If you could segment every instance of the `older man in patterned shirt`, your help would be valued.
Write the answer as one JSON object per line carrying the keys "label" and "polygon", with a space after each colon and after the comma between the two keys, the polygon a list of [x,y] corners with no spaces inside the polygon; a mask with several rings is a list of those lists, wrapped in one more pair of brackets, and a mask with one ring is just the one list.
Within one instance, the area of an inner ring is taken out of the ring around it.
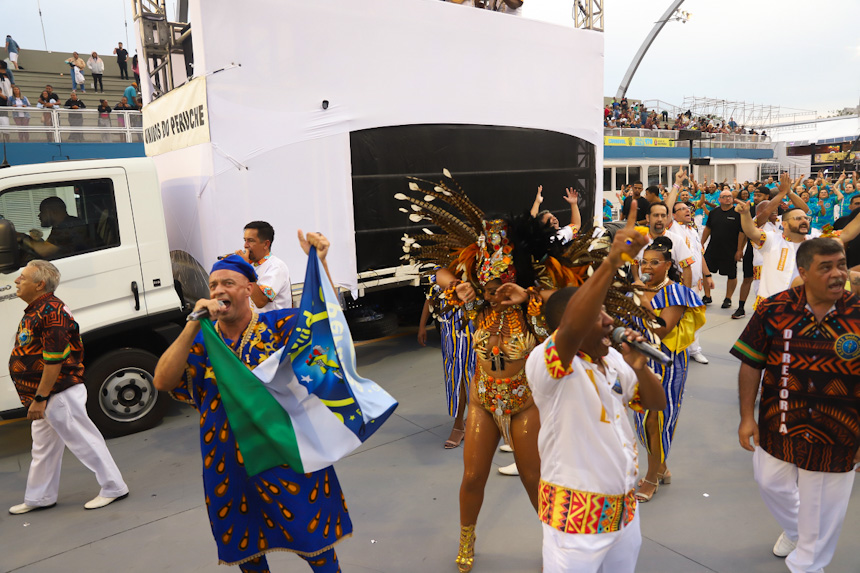
{"label": "older man in patterned shirt", "polygon": [[[785,558],[791,572],[819,572],[830,563],[835,551],[860,458],[860,335],[860,300],[845,288],[848,275],[844,250],[839,240],[816,238],[802,242],[797,251],[797,268],[805,284],[778,293],[762,302],[730,352],[742,361],[739,377],[740,413],[739,439],[743,448],[754,452],[754,471],[765,505],[784,530],[772,550],[775,555]],[[761,393],[758,423],[754,416],[754,408],[760,385]]]}
{"label": "older man in patterned shirt", "polygon": [[34,260],[27,265],[16,280],[17,296],[28,304],[18,330],[9,365],[9,370],[23,404],[28,408],[28,419],[32,420],[32,460],[29,471],[24,503],[11,507],[9,513],[17,515],[56,506],[63,453],[66,446],[89,469],[95,473],[101,489],[99,495],[84,505],[85,509],[96,509],[126,497],[129,491],[100,433],[88,416],[86,410],[87,389],[83,381],[83,347],[78,326],[65,304],[53,294],[60,281],[60,273],[54,265],[44,260]]}

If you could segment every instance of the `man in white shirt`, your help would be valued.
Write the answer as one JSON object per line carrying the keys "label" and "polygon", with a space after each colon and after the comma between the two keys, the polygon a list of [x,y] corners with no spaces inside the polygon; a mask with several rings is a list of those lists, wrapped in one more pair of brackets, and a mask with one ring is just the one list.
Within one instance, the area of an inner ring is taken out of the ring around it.
{"label": "man in white shirt", "polygon": [[[796,264],[796,252],[801,243],[820,234],[811,228],[809,217],[801,207],[790,208],[782,214],[783,231],[766,231],[758,228],[750,213],[749,202],[739,202],[734,209],[740,214],[743,231],[750,240],[753,246],[761,252],[762,258],[761,278],[756,299],[756,308],[759,302],[789,288],[795,278],[799,275]],[[767,220],[787,193],[790,185],[790,177],[784,172],[780,178],[780,191],[756,219]],[[860,234],[860,218],[856,218],[841,231],[834,232],[832,238],[846,243]]]}
{"label": "man in white shirt", "polygon": [[[764,200],[755,203],[756,214],[755,223],[761,230],[781,233],[783,229],[777,210],[771,212],[768,208],[770,204],[770,200]],[[753,282],[751,292],[755,293],[756,297],[753,309],[757,308],[759,286],[761,281],[761,275],[763,260],[761,250],[753,247]],[[764,214],[768,214],[767,220],[762,224],[761,221]],[[816,231],[814,228],[810,231]]]}
{"label": "man in white shirt", "polygon": [[[669,213],[667,205],[661,202],[650,204],[647,220],[648,229],[638,228],[639,231],[646,235],[647,242],[646,247],[657,237],[665,236],[672,240],[673,245],[672,252],[672,259],[681,268],[682,281],[683,285],[692,288],[692,266],[695,262],[695,258],[690,248],[687,247],[684,237],[667,229],[669,222]],[[641,261],[645,247],[636,256],[638,270],[638,261]]]}
{"label": "man in white shirt", "polygon": [[[701,297],[703,293],[703,288],[707,283],[708,289],[714,289],[714,282],[704,257],[704,251],[697,227],[693,220],[692,212],[689,205],[683,202],[679,202],[672,205],[674,220],[668,230],[683,239],[686,246],[693,255],[694,261],[690,266],[691,270],[691,288]],[[709,364],[708,360],[703,353],[700,345],[697,331],[694,341],[688,349],[690,358],[701,364]]]}
{"label": "man in white shirt", "polygon": [[[541,419],[538,443],[541,460],[541,477],[539,495],[539,517],[543,523],[543,572],[548,573],[610,571],[614,573],[633,573],[641,544],[641,534],[634,493],[638,477],[637,444],[625,407],[665,409],[665,396],[659,380],[648,367],[644,356],[622,344],[622,354],[610,347],[609,338],[614,324],[602,306],[616,272],[624,263],[622,256],[633,257],[645,243],[645,238],[634,229],[632,217],[628,226],[618,231],[609,254],[583,286],[565,288],[554,294],[543,308],[550,328],[557,327],[552,336],[532,351],[526,363],[526,372]],[[627,336],[640,341],[642,336],[628,329]]]}
{"label": "man in white shirt", "polygon": [[271,254],[271,248],[274,238],[274,229],[269,223],[262,221],[254,221],[247,224],[244,228],[244,250],[240,250],[235,253],[254,266],[259,280],[253,286],[251,294],[251,304],[261,312],[287,308],[292,308],[291,282],[287,265],[280,259]]}

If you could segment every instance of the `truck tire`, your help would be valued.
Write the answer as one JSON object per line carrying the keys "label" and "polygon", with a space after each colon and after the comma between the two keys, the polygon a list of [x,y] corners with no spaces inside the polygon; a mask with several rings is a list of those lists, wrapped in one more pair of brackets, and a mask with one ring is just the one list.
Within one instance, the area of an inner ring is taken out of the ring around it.
{"label": "truck tire", "polygon": [[393,312],[388,312],[377,318],[373,319],[349,321],[348,325],[353,339],[358,340],[366,340],[380,338],[394,334],[397,331],[398,325],[397,315]]}
{"label": "truck tire", "polygon": [[91,419],[105,437],[116,437],[137,432],[151,428],[158,424],[164,416],[169,400],[167,395],[156,390],[153,383],[153,376],[158,359],[155,355],[144,350],[129,348],[124,348],[111,351],[96,359],[85,371],[85,379],[88,391],[87,410]]}
{"label": "truck tire", "polygon": [[170,251],[170,257],[175,286],[182,299],[183,307],[189,309],[193,308],[197,301],[202,298],[209,298],[210,294],[208,286],[208,274],[196,259],[187,252],[179,250]]}

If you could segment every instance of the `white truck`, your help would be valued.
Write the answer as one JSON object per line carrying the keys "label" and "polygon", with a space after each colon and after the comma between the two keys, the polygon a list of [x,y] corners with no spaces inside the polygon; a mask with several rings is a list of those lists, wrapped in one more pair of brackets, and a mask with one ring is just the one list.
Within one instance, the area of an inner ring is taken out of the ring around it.
{"label": "white truck", "polygon": [[80,324],[84,345],[89,415],[106,436],[115,436],[150,428],[162,418],[169,399],[155,391],[151,380],[158,356],[178,334],[183,316],[183,303],[174,283],[158,180],[151,159],[73,161],[12,167],[0,170],[0,282],[0,366],[0,417],[19,417],[24,411],[9,374],[8,360],[26,304],[15,295],[15,281],[26,261],[42,257],[18,244],[17,232],[50,241],[51,227],[43,226],[39,215],[42,202],[52,196],[61,198],[69,218],[63,223],[80,229],[80,240],[57,253],[51,260],[61,272],[61,283],[56,292]]}

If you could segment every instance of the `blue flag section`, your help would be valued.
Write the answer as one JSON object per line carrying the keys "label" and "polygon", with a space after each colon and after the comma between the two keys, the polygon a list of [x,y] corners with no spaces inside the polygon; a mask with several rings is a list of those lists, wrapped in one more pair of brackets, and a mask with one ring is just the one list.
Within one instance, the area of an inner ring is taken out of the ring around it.
{"label": "blue flag section", "polygon": [[[347,323],[332,285],[323,273],[316,250],[313,246],[309,254],[301,302],[298,310],[297,323],[286,345],[296,379],[310,394],[315,395],[360,442],[364,442],[377,430],[394,411],[398,404],[387,392],[374,382],[358,375],[355,364],[355,351]],[[281,354],[282,362],[288,354]]]}

